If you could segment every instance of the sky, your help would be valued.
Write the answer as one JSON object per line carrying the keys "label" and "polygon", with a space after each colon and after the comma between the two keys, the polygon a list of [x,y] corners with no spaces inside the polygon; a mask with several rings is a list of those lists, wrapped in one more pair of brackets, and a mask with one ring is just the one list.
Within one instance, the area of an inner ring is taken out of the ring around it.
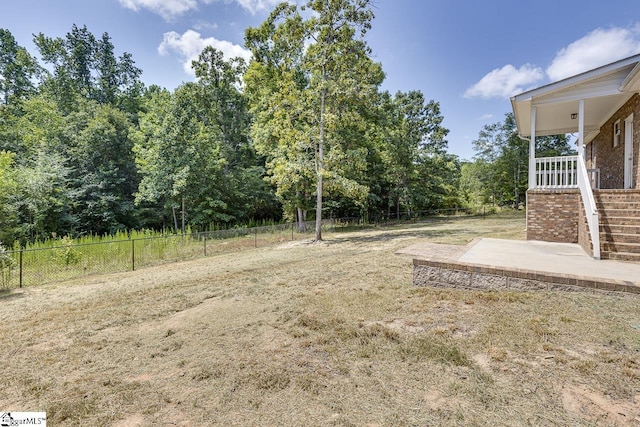
{"label": "sky", "polygon": [[[387,76],[381,88],[390,92],[420,90],[426,98],[439,102],[444,119],[443,124],[450,131],[447,137],[450,152],[470,161],[474,155],[472,142],[485,125],[503,121],[505,114],[511,111],[510,96],[632,55],[640,52],[640,9],[636,0],[482,0],[371,0],[375,18],[366,39],[373,52],[373,59],[381,63]],[[189,65],[206,45],[213,45],[228,57],[239,56],[250,58],[250,54],[243,46],[245,28],[259,26],[279,0],[0,0],[0,28],[9,29],[19,44],[37,57],[32,35],[42,33],[48,37],[64,37],[74,24],[87,27],[97,38],[106,32],[110,35],[118,56],[125,52],[131,53],[137,66],[143,70],[142,79],[147,85],[156,84],[172,90],[184,82],[195,80]]]}

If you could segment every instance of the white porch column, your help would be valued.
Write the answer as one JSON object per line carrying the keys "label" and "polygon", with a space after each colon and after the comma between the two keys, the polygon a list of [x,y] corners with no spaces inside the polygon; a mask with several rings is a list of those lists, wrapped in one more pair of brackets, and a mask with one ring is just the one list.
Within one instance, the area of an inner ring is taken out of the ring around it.
{"label": "white porch column", "polygon": [[578,124],[578,134],[579,132],[578,141],[578,152],[583,158],[586,162],[585,154],[584,141],[584,99],[579,100]]}
{"label": "white porch column", "polygon": [[533,189],[536,184],[535,155],[535,151],[536,117],[536,106],[531,106],[531,131],[529,149],[529,171],[528,188]]}

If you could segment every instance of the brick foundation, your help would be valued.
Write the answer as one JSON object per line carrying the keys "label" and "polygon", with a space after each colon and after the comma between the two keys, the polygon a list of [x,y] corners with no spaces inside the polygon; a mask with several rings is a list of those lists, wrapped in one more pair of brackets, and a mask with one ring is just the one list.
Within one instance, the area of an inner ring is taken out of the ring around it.
{"label": "brick foundation", "polygon": [[537,240],[553,242],[578,243],[578,229],[581,206],[580,194],[578,189],[556,190],[542,190],[536,189],[527,191],[527,240]]}

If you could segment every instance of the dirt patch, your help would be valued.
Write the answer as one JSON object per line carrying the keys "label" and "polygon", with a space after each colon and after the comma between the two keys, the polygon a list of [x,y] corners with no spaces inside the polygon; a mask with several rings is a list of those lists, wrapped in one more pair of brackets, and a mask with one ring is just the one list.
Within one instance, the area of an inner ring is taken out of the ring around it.
{"label": "dirt patch", "polygon": [[631,401],[617,401],[601,394],[593,391],[584,386],[570,385],[565,385],[562,389],[562,401],[566,410],[578,416],[582,419],[601,425],[601,424],[620,426],[636,426],[640,425],[640,395],[635,396]]}
{"label": "dirt patch", "polygon": [[115,423],[113,427],[139,427],[144,425],[145,421],[143,415],[138,413],[139,414],[133,414],[128,416],[122,420]]}

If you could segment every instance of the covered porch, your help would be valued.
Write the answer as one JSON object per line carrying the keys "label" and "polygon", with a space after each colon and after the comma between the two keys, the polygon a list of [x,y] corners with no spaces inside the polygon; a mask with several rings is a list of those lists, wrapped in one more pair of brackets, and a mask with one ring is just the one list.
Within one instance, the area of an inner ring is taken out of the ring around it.
{"label": "covered porch", "polygon": [[[545,86],[522,93],[511,98],[512,105],[520,137],[529,141],[529,166],[527,208],[527,228],[553,227],[546,233],[532,233],[534,239],[556,241],[567,241],[567,232],[574,233],[576,241],[596,259],[601,258],[600,219],[601,203],[597,203],[593,192],[603,187],[616,190],[633,189],[637,184],[637,152],[634,148],[634,135],[633,112],[637,108],[640,85],[640,54]],[[536,137],[569,133],[577,135],[578,155],[561,157],[536,157]],[[619,150],[609,150],[612,155],[597,155],[596,143],[603,147],[610,143],[614,147],[620,146]],[[616,114],[623,117],[609,125]],[[576,230],[562,230],[575,224]],[[612,162],[613,153],[621,158]],[[573,207],[573,200],[578,200],[578,206]],[[614,179],[618,173],[621,179]]]}

